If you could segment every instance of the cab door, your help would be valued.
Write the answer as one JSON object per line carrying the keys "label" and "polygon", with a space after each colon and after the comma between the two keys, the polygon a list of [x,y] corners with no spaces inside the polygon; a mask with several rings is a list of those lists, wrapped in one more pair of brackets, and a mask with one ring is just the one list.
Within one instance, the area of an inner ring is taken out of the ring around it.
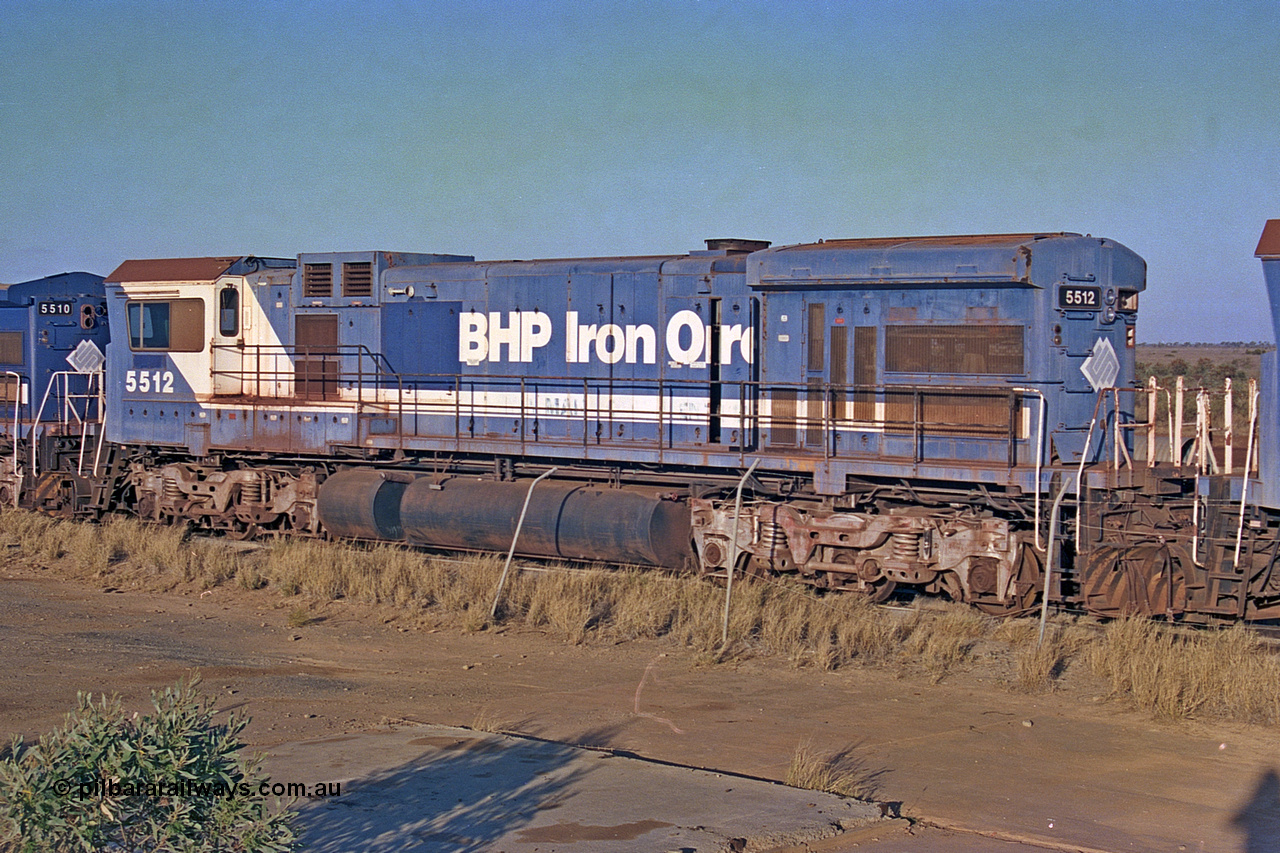
{"label": "cab door", "polygon": [[316,400],[337,399],[340,361],[338,347],[339,319],[336,313],[318,314],[296,314],[295,319],[295,393],[298,398]]}
{"label": "cab door", "polygon": [[235,279],[225,279],[214,286],[214,333],[212,339],[212,354],[213,395],[218,396],[239,396],[245,392],[244,342],[242,324],[243,281]]}

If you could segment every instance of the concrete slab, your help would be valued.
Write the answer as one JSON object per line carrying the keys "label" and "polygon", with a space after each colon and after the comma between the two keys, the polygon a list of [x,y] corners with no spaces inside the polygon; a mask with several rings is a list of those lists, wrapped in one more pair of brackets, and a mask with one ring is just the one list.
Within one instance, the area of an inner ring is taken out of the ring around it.
{"label": "concrete slab", "polygon": [[884,822],[886,831],[901,827],[882,816],[877,805],[755,779],[647,761],[611,751],[579,748],[540,740],[441,726],[410,726],[275,747],[265,769],[273,780],[341,783],[338,795],[304,802],[300,811],[306,849],[318,853],[345,851],[502,851],[506,853],[676,851],[766,850],[836,836],[844,830]]}

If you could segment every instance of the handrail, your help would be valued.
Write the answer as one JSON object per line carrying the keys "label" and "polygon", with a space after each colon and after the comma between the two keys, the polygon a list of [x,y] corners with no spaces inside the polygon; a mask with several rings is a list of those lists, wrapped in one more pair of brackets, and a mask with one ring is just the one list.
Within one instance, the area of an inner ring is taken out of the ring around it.
{"label": "handrail", "polygon": [[497,610],[500,600],[510,569],[514,554],[532,496],[535,487],[543,480],[557,471],[558,467],[552,467],[532,481],[526,494],[524,502],[514,533],[510,549],[494,598],[491,609],[490,619],[496,618]]}
{"label": "handrail", "polygon": [[[454,440],[481,439],[475,432],[484,418],[509,417],[518,421],[516,430],[523,442],[577,440],[586,447],[620,441],[603,430],[607,417],[640,418],[646,426],[628,433],[625,442],[649,441],[663,452],[679,443],[709,443],[691,432],[714,415],[720,423],[721,447],[744,458],[764,442],[784,448],[780,430],[794,431],[797,445],[821,451],[825,460],[863,457],[869,452],[839,439],[860,432],[884,433],[890,445],[873,452],[894,456],[906,454],[917,464],[938,453],[926,440],[938,435],[980,442],[1006,442],[1009,467],[1016,466],[1020,447],[1031,444],[1031,437],[1023,434],[1022,397],[1033,394],[1041,400],[1036,431],[1037,481],[1043,477],[1048,407],[1044,390],[1004,384],[942,385],[884,383],[875,385],[785,383],[756,380],[720,380],[719,408],[711,399],[708,378],[540,376],[531,390],[528,374],[395,373],[385,357],[363,345],[217,345],[213,348],[239,356],[214,368],[215,398],[299,399],[356,406],[359,418],[365,405],[382,406],[376,414],[391,415],[401,424],[401,443],[406,435],[430,437],[438,430],[421,431],[424,418],[452,414]],[[569,420],[567,433],[556,421],[577,417],[577,429]],[[997,462],[994,446],[978,458]],[[538,434],[529,433],[526,420],[538,420]],[[787,409],[778,403],[789,398],[796,404]],[[634,404],[619,404],[617,393]],[[592,418],[602,426],[594,436]],[[602,395],[611,388],[609,407]]]}
{"label": "handrail", "polygon": [[[1049,538],[1047,544],[1044,571],[1045,575],[1041,606],[1038,645],[1043,644],[1051,586],[1051,579],[1054,568],[1054,547],[1056,542],[1060,511],[1062,502],[1070,484],[1063,482],[1050,511],[1050,519]],[[1077,534],[1081,525],[1077,517]]]}
{"label": "handrail", "polygon": [[1250,419],[1245,467],[1242,478],[1240,514],[1238,525],[1233,562],[1233,570],[1238,570],[1241,553],[1243,528],[1248,496],[1249,476],[1255,438],[1255,432],[1257,425],[1258,403],[1258,392],[1251,381],[1250,410]]}
{"label": "handrail", "polygon": [[[1166,425],[1169,463],[1180,468],[1185,467],[1182,449],[1182,437],[1185,431],[1185,409],[1188,392],[1195,392],[1196,420],[1191,455],[1198,472],[1202,474],[1232,474],[1236,471],[1234,449],[1236,392],[1231,377],[1225,377],[1220,392],[1201,386],[1190,387],[1182,376],[1176,377],[1172,389],[1160,385],[1153,375],[1144,387],[1134,391],[1145,391],[1147,409],[1146,422],[1120,425],[1125,429],[1145,428],[1147,436],[1146,466],[1153,467],[1157,464],[1157,425],[1163,420]],[[1245,473],[1250,473],[1257,462],[1256,455],[1247,455]],[[1163,419],[1158,415],[1159,396],[1162,392],[1166,411]],[[1257,393],[1257,381],[1249,378],[1249,394]],[[1217,411],[1221,414],[1221,431],[1214,426]],[[1215,432],[1222,441],[1221,449],[1215,444]],[[1116,391],[1130,391],[1126,387]]]}
{"label": "handrail", "polygon": [[19,504],[19,498],[21,491],[22,472],[19,455],[20,447],[20,412],[23,383],[23,376],[17,372],[5,370],[5,376],[14,378],[14,410],[12,438],[13,442],[13,472],[17,481],[13,493],[13,504],[16,509]]}
{"label": "handrail", "polygon": [[[1007,398],[1010,392],[1043,394],[1036,389],[1020,389],[994,385],[927,385],[909,384],[849,385],[826,383],[821,387],[829,405],[832,394],[869,394],[899,396],[911,394],[986,398],[992,400]],[[469,384],[483,383],[491,393],[506,388],[516,389],[530,378],[525,374],[489,374],[477,375],[450,373],[395,374],[338,373],[335,381],[343,385],[362,375],[368,382],[375,376],[396,384],[379,386],[385,390],[403,386],[406,381],[420,385],[465,382]],[[625,390],[669,389],[706,390],[706,379],[640,378],[553,376],[538,377],[539,387],[554,389],[580,384],[589,395],[599,385],[608,385]],[[749,404],[768,397],[761,396],[780,390],[810,391],[816,388],[803,383],[766,382],[758,380],[728,380],[719,384],[739,387],[739,412],[721,416],[731,420],[752,421],[760,417]],[[824,423],[846,428],[864,426],[887,426],[909,431],[914,420],[877,416],[870,419],[842,417],[835,413],[839,407],[827,405],[821,412],[797,418],[797,428]],[[265,377],[264,381],[292,382],[295,376],[293,370],[220,370],[213,371],[213,375],[240,378]],[[1007,429],[984,423],[936,421],[924,421],[925,426],[952,427],[979,431],[984,438],[998,432],[1007,439]],[[249,394],[244,396],[272,399],[291,398],[292,394]],[[276,352],[274,356],[285,357],[286,353]]]}
{"label": "handrail", "polygon": [[738,483],[735,495],[732,537],[730,541],[729,561],[727,568],[726,594],[722,626],[722,645],[727,643],[731,595],[733,586],[734,575],[739,549],[738,544],[740,519],[743,489],[746,482],[751,476],[761,460],[758,458],[753,460],[748,468]]}
{"label": "handrail", "polygon": [[[1109,388],[1098,389],[1094,411],[1086,435],[1085,444],[1081,454],[1075,480],[1076,487],[1075,491],[1077,512],[1077,521],[1075,529],[1075,547],[1078,554],[1082,552],[1081,530],[1083,526],[1080,520],[1082,510],[1083,480],[1083,474],[1089,455],[1093,433],[1098,421],[1099,412],[1106,398],[1106,394]],[[1105,442],[1106,437],[1105,428],[1101,439]]]}
{"label": "handrail", "polygon": [[[246,353],[252,352],[254,355],[320,357],[326,356],[349,357],[367,357],[373,364],[378,366],[377,373],[390,375],[396,372],[384,354],[379,351],[374,351],[364,344],[215,344],[210,347],[215,351],[219,350]],[[215,371],[215,373],[226,373],[226,371]]]}
{"label": "handrail", "polygon": [[[92,390],[95,380],[100,385],[97,397],[101,401],[101,369],[88,373],[83,373],[76,371],[57,371],[52,373],[39,407],[32,417],[30,434],[31,452],[31,474],[34,478],[38,473],[38,452],[37,443],[39,428],[45,408],[59,381],[62,381],[61,406],[61,417],[48,422],[64,427],[68,425],[72,415],[81,428],[83,436],[87,435],[88,426],[92,423],[101,423],[104,416],[99,405],[99,418],[96,422],[89,419],[89,401],[95,396]],[[87,389],[82,393],[73,393],[70,388],[70,380],[72,376],[86,376]],[[83,399],[85,403],[85,413],[83,418],[73,405],[75,399]],[[78,464],[77,473],[82,473],[84,445],[82,440]]]}

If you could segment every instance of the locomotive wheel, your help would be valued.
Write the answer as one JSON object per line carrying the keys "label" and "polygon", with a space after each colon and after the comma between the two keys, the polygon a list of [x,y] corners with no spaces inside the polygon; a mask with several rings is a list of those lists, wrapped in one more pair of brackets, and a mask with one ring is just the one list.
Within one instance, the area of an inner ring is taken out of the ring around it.
{"label": "locomotive wheel", "polygon": [[150,521],[154,521],[158,520],[157,506],[157,501],[154,493],[146,492],[137,499],[134,509],[140,519]]}
{"label": "locomotive wheel", "polygon": [[887,601],[892,595],[896,589],[896,581],[886,577],[882,577],[877,580],[870,582],[864,582],[865,589],[862,594],[866,595],[869,601],[878,604]]}
{"label": "locomotive wheel", "polygon": [[[858,576],[859,582],[857,588],[859,593],[866,596],[869,601],[876,604],[886,602],[896,589],[896,581],[883,574],[877,561],[873,559],[867,559],[862,562],[858,569]],[[837,555],[833,561],[838,563],[853,562],[852,556],[844,553]]]}
{"label": "locomotive wheel", "polygon": [[232,540],[241,541],[247,541],[257,538],[260,530],[257,524],[236,522],[232,524],[229,528],[225,530],[225,535]]}
{"label": "locomotive wheel", "polygon": [[1165,545],[1149,544],[1125,549],[1108,549],[1099,553],[1091,560],[1088,574],[1083,585],[1084,606],[1089,613],[1114,618],[1127,616],[1176,617],[1186,609],[1187,593],[1183,557]]}
{"label": "locomotive wheel", "polygon": [[833,563],[849,566],[848,572],[820,572],[817,581],[814,585],[819,588],[837,590],[863,596],[873,603],[883,603],[892,595],[896,588],[896,581],[884,575],[878,562],[873,559],[866,559],[859,563],[853,552],[839,551],[830,558]]}
{"label": "locomotive wheel", "polygon": [[975,597],[971,602],[973,606],[985,613],[1005,617],[1026,613],[1034,607],[1040,594],[1043,577],[1040,562],[1030,547],[1023,545],[1016,574],[1013,580],[1009,596],[1003,602],[992,598]]}

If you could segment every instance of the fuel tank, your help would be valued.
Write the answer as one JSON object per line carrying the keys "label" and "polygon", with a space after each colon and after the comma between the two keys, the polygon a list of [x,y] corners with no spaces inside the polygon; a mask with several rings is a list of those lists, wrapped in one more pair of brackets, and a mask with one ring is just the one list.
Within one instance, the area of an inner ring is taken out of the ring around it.
{"label": "fuel tank", "polygon": [[[602,488],[590,485],[551,482],[538,484],[534,489],[516,549],[523,555],[645,564],[680,569],[692,563],[690,510],[687,503],[637,491]],[[505,551],[510,548],[531,481],[505,482],[463,477],[424,477],[405,487],[399,510],[406,540],[414,544],[470,550]]]}
{"label": "fuel tank", "polygon": [[350,469],[335,473],[322,483],[317,493],[317,511],[324,527],[333,535],[344,538],[373,539],[397,541],[404,539],[400,516],[401,500],[411,476],[400,472],[390,472],[368,469]]}

